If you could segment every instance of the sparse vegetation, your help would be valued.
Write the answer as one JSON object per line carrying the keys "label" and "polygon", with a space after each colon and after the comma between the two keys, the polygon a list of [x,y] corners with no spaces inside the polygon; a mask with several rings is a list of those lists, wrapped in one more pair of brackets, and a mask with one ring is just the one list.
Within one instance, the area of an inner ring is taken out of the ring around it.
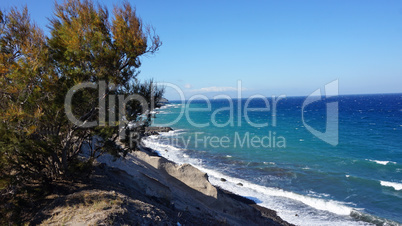
{"label": "sparse vegetation", "polygon": [[86,191],[67,196],[65,200],[65,204],[56,208],[52,210],[51,217],[41,223],[44,225],[55,224],[64,224],[68,222],[74,222],[79,223],[79,221],[83,221],[87,224],[94,224],[100,223],[96,221],[103,218],[106,219],[109,215],[116,214],[122,214],[126,211],[122,207],[124,201],[124,197],[120,194],[114,192],[96,191],[90,192]]}

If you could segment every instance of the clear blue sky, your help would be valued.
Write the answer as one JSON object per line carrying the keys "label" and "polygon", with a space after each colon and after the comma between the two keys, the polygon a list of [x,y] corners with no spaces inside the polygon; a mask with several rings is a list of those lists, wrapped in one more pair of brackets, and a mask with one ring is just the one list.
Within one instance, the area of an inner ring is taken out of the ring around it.
{"label": "clear blue sky", "polygon": [[[241,80],[245,96],[253,94],[274,95],[307,95],[335,79],[339,79],[339,94],[382,93],[402,93],[402,1],[351,1],[347,0],[287,1],[264,1],[206,0],[200,1],[146,0],[130,1],[135,7],[145,23],[153,25],[164,43],[157,55],[142,58],[141,78],[154,78],[160,82],[170,82],[182,87],[188,97],[196,93],[206,93],[210,96],[217,93],[212,91],[222,90],[226,93],[234,95],[233,87],[237,87],[237,80]],[[39,1],[16,0],[12,1],[1,1],[0,8],[4,10],[12,6],[28,5],[32,19],[44,28],[48,23],[46,18],[51,17],[53,9],[53,1]],[[98,1],[112,10],[113,5],[122,1]],[[178,97],[168,90],[167,97],[173,99]]]}

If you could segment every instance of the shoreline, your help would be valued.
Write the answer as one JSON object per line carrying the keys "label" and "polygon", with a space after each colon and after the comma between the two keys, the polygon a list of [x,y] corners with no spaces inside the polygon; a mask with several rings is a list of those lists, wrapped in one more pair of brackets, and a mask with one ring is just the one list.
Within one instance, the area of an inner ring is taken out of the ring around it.
{"label": "shoreline", "polygon": [[[293,225],[279,217],[276,212],[276,211],[259,205],[251,199],[241,196],[217,186],[211,184],[208,179],[208,175],[196,167],[189,164],[180,164],[170,160],[162,156],[155,150],[148,147],[142,146],[140,151],[136,151],[131,155],[151,165],[162,174],[168,173],[168,177],[171,176],[182,182],[193,189],[210,196],[214,197],[216,200],[212,201],[213,205],[207,205],[211,210],[215,209],[211,206],[222,204],[219,197],[225,201],[222,201],[237,205],[252,207],[252,210],[238,209],[242,212],[252,212],[257,211],[257,215],[254,213],[249,216],[242,216],[247,218],[252,216],[253,220],[262,221],[268,220],[269,225]],[[165,132],[174,131],[174,129],[167,127],[148,127],[145,132],[147,136],[154,135],[160,135],[159,132]],[[225,214],[231,212],[227,209],[223,208],[223,209],[217,211]],[[247,221],[242,223],[249,223],[250,219],[247,219]],[[208,190],[214,190],[215,188],[216,192],[211,192]],[[237,224],[236,220],[230,223]],[[203,186],[196,186],[201,183]],[[179,173],[174,171],[177,169]],[[194,181],[195,177],[198,181]],[[196,199],[198,197],[191,197]],[[257,222],[258,224],[263,222]]]}
{"label": "shoreline", "polygon": [[190,164],[178,164],[161,156],[154,150],[145,147],[141,150],[131,152],[124,158],[116,159],[107,154],[98,158],[91,174],[87,177],[83,177],[81,181],[55,183],[53,192],[42,201],[42,209],[36,210],[35,216],[32,220],[31,224],[101,224],[112,225],[116,224],[165,225],[261,225],[283,225],[287,226],[294,225],[285,221],[277,215],[276,211],[257,205],[254,201],[212,185],[208,179],[208,175]]}
{"label": "shoreline", "polygon": [[[281,225],[294,225],[288,222],[287,222],[278,216],[276,211],[259,205],[253,200],[249,198],[239,195],[215,185],[210,184],[213,186],[220,192],[221,192],[233,199],[241,203],[243,203],[252,207],[261,213],[262,216],[273,220]],[[142,147],[143,151],[147,152],[150,156],[156,156],[164,159],[164,161],[168,161],[173,163],[177,165],[181,165],[179,164],[167,159],[159,154],[158,152],[150,148],[146,147]],[[159,131],[157,127],[150,127],[149,131],[153,131],[148,135],[159,135],[159,132],[166,132],[173,131],[175,130],[169,127],[160,127]],[[203,172],[197,168],[197,167],[192,166],[196,169],[201,172]],[[209,184],[210,183],[208,180],[208,175],[206,179],[207,180]],[[207,173],[204,174],[207,175]]]}
{"label": "shoreline", "polygon": [[[276,223],[279,223],[279,225],[294,225],[288,222],[287,222],[278,216],[276,211],[259,205],[253,200],[234,193],[230,191],[224,189],[218,186],[217,186],[210,184],[218,190],[218,193],[221,193],[236,201],[237,202],[245,204],[252,207],[261,213],[261,216],[272,220]],[[158,156],[165,159],[168,161],[171,161],[161,156]],[[193,167],[197,170],[202,171],[195,167]],[[174,164],[179,165],[181,164],[174,163]]]}

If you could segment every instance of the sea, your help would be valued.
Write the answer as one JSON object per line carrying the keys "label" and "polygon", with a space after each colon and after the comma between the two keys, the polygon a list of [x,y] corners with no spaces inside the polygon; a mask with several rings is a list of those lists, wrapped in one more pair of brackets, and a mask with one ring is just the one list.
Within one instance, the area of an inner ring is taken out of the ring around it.
{"label": "sea", "polygon": [[207,173],[212,184],[253,200],[259,205],[275,210],[281,218],[297,225],[402,225],[402,94],[374,94],[372,95],[343,95],[307,101],[307,97],[258,97],[245,99],[224,98],[220,99],[194,99],[183,101],[174,101],[154,111],[153,126],[171,126],[173,131],[151,136],[144,140],[144,145],[157,151],[162,156],[181,164],[188,163]]}

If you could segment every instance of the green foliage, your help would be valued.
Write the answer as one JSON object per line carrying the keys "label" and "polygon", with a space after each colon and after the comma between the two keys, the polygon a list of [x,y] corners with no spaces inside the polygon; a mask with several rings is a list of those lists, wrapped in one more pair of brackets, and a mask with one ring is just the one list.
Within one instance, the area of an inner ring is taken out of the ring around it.
{"label": "green foliage", "polygon": [[[144,26],[140,18],[136,17],[136,11],[127,2],[113,10],[113,17],[109,18],[108,10],[104,7],[85,0],[68,0],[60,4],[55,4],[54,16],[50,23],[51,36],[46,38],[41,29],[30,21],[27,7],[20,11],[14,8],[7,12],[0,11],[0,166],[0,186],[22,183],[27,180],[47,181],[62,177],[68,177],[77,172],[86,171],[87,164],[77,161],[78,154],[84,145],[91,146],[89,163],[105,151],[118,156],[132,150],[116,145],[120,130],[128,131],[128,122],[141,122],[134,130],[140,134],[149,123],[151,118],[149,113],[156,105],[163,93],[152,81],[140,82],[137,78],[137,68],[141,65],[140,56],[155,53],[161,45],[159,38],[150,27]],[[115,97],[117,104],[117,96],[141,95],[146,101],[147,112],[142,111],[145,106],[136,101],[128,101],[124,109],[118,109],[121,119],[123,112],[126,120],[115,123],[106,123],[90,128],[82,128],[70,122],[65,114],[64,101],[67,93],[74,86],[83,82],[91,82],[96,84],[102,81],[108,83],[104,96],[99,97],[99,89],[85,89],[75,92],[72,101],[72,111],[75,117],[83,121],[99,121],[99,112],[104,110],[109,118],[109,96]],[[103,139],[100,145],[92,145],[94,135]],[[106,103],[107,109],[100,109],[98,104],[102,101]]]}

